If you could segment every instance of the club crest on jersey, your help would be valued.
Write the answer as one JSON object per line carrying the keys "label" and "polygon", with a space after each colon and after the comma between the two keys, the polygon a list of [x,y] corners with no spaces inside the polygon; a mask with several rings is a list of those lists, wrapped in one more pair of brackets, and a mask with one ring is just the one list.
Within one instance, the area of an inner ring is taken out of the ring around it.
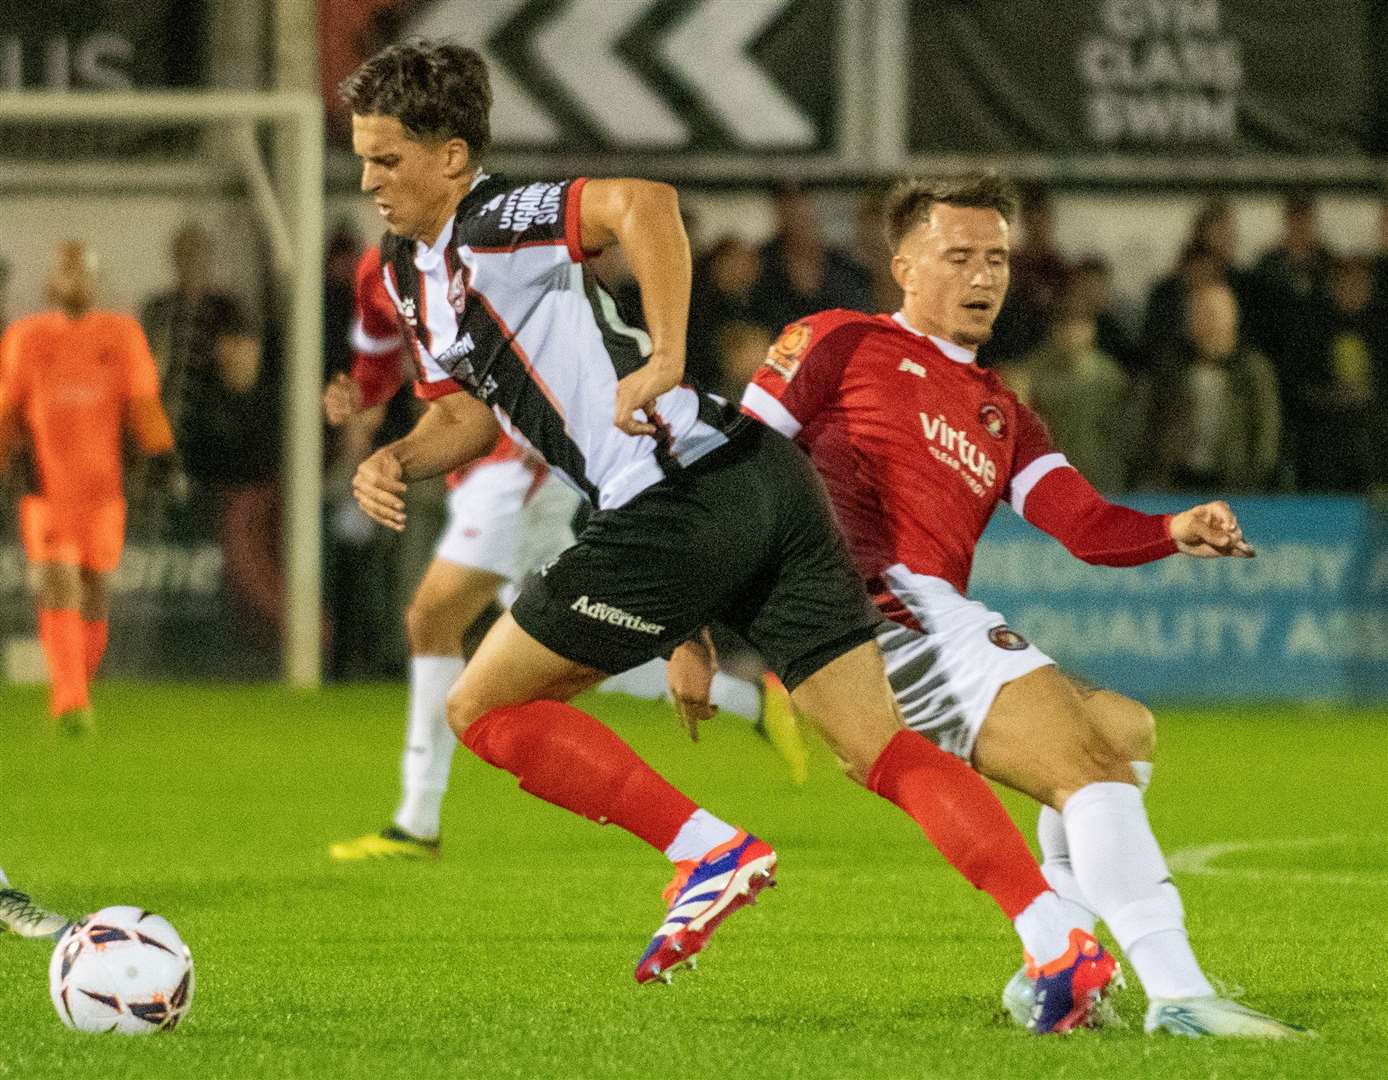
{"label": "club crest on jersey", "polygon": [[988,632],[988,637],[991,643],[997,647],[1008,651],[1021,651],[1028,648],[1029,643],[1022,635],[1005,625],[992,627]]}
{"label": "club crest on jersey", "polygon": [[812,338],[812,329],[808,323],[798,322],[786,328],[770,348],[765,363],[779,374],[788,382],[792,379],[798,370]]}
{"label": "club crest on jersey", "polygon": [[998,439],[1004,438],[1007,431],[1007,425],[1005,416],[1000,408],[992,403],[986,403],[980,408],[979,420],[991,436]]}

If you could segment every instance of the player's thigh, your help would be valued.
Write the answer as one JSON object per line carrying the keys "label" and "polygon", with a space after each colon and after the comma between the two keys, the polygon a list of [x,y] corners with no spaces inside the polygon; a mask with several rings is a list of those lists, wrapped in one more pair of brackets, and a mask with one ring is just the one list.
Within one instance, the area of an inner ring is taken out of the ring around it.
{"label": "player's thigh", "polygon": [[600,682],[607,674],[560,655],[531,636],[506,611],[489,632],[448,696],[448,721],[459,737],[473,721],[492,709],[539,700],[567,700]]}
{"label": "player's thigh", "polygon": [[493,572],[472,566],[456,564],[437,556],[427,568],[413,596],[405,617],[411,648],[415,655],[454,655],[459,651],[465,632],[495,598],[504,578]]}
{"label": "player's thigh", "polygon": [[856,781],[865,782],[872,765],[889,742],[903,727],[888,683],[881,656],[875,643],[869,640],[839,655],[806,677],[792,692],[792,700],[798,712],[816,724],[834,752]]}
{"label": "player's thigh", "polygon": [[72,515],[64,514],[48,500],[35,496],[26,496],[19,501],[21,539],[28,563],[30,585],[39,607],[49,609],[78,609],[81,602],[81,582],[79,568],[81,560],[81,540]]}
{"label": "player's thigh", "polygon": [[1075,685],[1053,665],[1033,671],[1003,686],[984,720],[974,746],[973,761],[975,768],[987,777],[1059,809],[1074,792],[1091,783],[1107,781],[1134,783],[1134,775],[1126,760],[1093,726]]}
{"label": "player's thigh", "polygon": [[1120,693],[1095,686],[1067,671],[1066,676],[1076,688],[1088,716],[1090,726],[1100,733],[1105,743],[1127,761],[1151,761],[1155,758],[1156,740],[1155,719],[1151,711],[1145,705]]}
{"label": "player's thigh", "polygon": [[123,549],[126,518],[126,506],[123,498],[103,502],[86,509],[81,515],[78,524],[81,550],[80,561],[83,570],[96,574],[110,575],[117,570]]}

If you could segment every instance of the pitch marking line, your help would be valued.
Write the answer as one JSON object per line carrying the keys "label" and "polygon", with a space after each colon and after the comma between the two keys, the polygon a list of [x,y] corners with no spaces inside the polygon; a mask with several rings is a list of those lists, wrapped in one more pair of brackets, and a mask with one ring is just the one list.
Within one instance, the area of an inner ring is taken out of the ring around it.
{"label": "pitch marking line", "polygon": [[1235,853],[1266,851],[1312,849],[1339,844],[1388,843],[1388,837],[1370,834],[1342,834],[1316,837],[1268,839],[1223,842],[1189,846],[1173,852],[1168,859],[1169,868],[1175,873],[1262,880],[1309,885],[1351,886],[1358,885],[1381,887],[1388,878],[1388,872],[1369,870],[1359,874],[1338,874],[1311,870],[1263,869],[1252,867],[1233,867],[1216,865],[1216,861]]}

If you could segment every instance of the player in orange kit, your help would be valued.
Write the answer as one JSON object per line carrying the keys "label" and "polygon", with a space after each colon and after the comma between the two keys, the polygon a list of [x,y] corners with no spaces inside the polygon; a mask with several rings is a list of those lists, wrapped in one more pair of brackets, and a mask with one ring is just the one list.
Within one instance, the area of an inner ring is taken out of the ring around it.
{"label": "player in orange kit", "polygon": [[7,464],[22,428],[28,434],[37,466],[37,491],[20,499],[21,533],[36,594],[40,636],[51,678],[50,710],[62,730],[77,734],[92,725],[87,687],[100,662],[107,641],[108,578],[118,565],[123,543],[126,506],[122,486],[122,433],[127,422],[142,450],[171,466],[174,438],[160,403],[156,370],[139,323],[129,316],[94,309],[95,281],[84,245],[70,241],[61,246],[46,292],[55,309],[14,321],[0,340],[0,472]]}

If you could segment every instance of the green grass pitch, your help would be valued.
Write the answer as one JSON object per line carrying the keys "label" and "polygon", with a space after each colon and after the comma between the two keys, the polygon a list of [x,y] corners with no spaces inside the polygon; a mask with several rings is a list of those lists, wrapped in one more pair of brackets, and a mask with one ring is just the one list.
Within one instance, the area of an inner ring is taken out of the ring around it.
{"label": "green grass pitch", "polygon": [[[303,697],[280,689],[106,685],[96,691],[99,733],[73,742],[47,732],[38,691],[0,688],[0,866],[49,904],[75,913],[123,902],[166,913],[191,945],[199,979],[192,1013],[176,1033],[143,1039],[82,1036],[62,1029],[47,1000],[47,947],[0,936],[0,1078],[225,1078],[646,1077],[706,1080],[725,1077],[999,1078],[1387,1077],[1388,716],[1379,711],[1252,708],[1161,713],[1159,763],[1148,806],[1182,888],[1193,939],[1210,973],[1245,990],[1249,1003],[1319,1030],[1318,1040],[1280,1045],[1147,1038],[1140,1031],[1142,996],[1133,976],[1118,1001],[1128,1029],[1038,1040],[1008,1025],[997,996],[1019,959],[1013,932],[986,898],[966,887],[898,811],[842,779],[822,749],[807,787],[792,788],[772,751],[734,718],[711,722],[697,747],[686,743],[668,709],[613,696],[588,702],[641,752],[710,809],[772,839],[781,854],[780,887],[718,932],[699,971],[665,987],[636,987],[631,968],[662,915],[663,860],[616,829],[595,827],[518,792],[511,778],[460,752],[444,817],[444,858],[439,864],[332,865],[325,844],[386,823],[395,801],[405,692],[399,687],[341,688]],[[1030,836],[1035,809],[1009,799]]]}

